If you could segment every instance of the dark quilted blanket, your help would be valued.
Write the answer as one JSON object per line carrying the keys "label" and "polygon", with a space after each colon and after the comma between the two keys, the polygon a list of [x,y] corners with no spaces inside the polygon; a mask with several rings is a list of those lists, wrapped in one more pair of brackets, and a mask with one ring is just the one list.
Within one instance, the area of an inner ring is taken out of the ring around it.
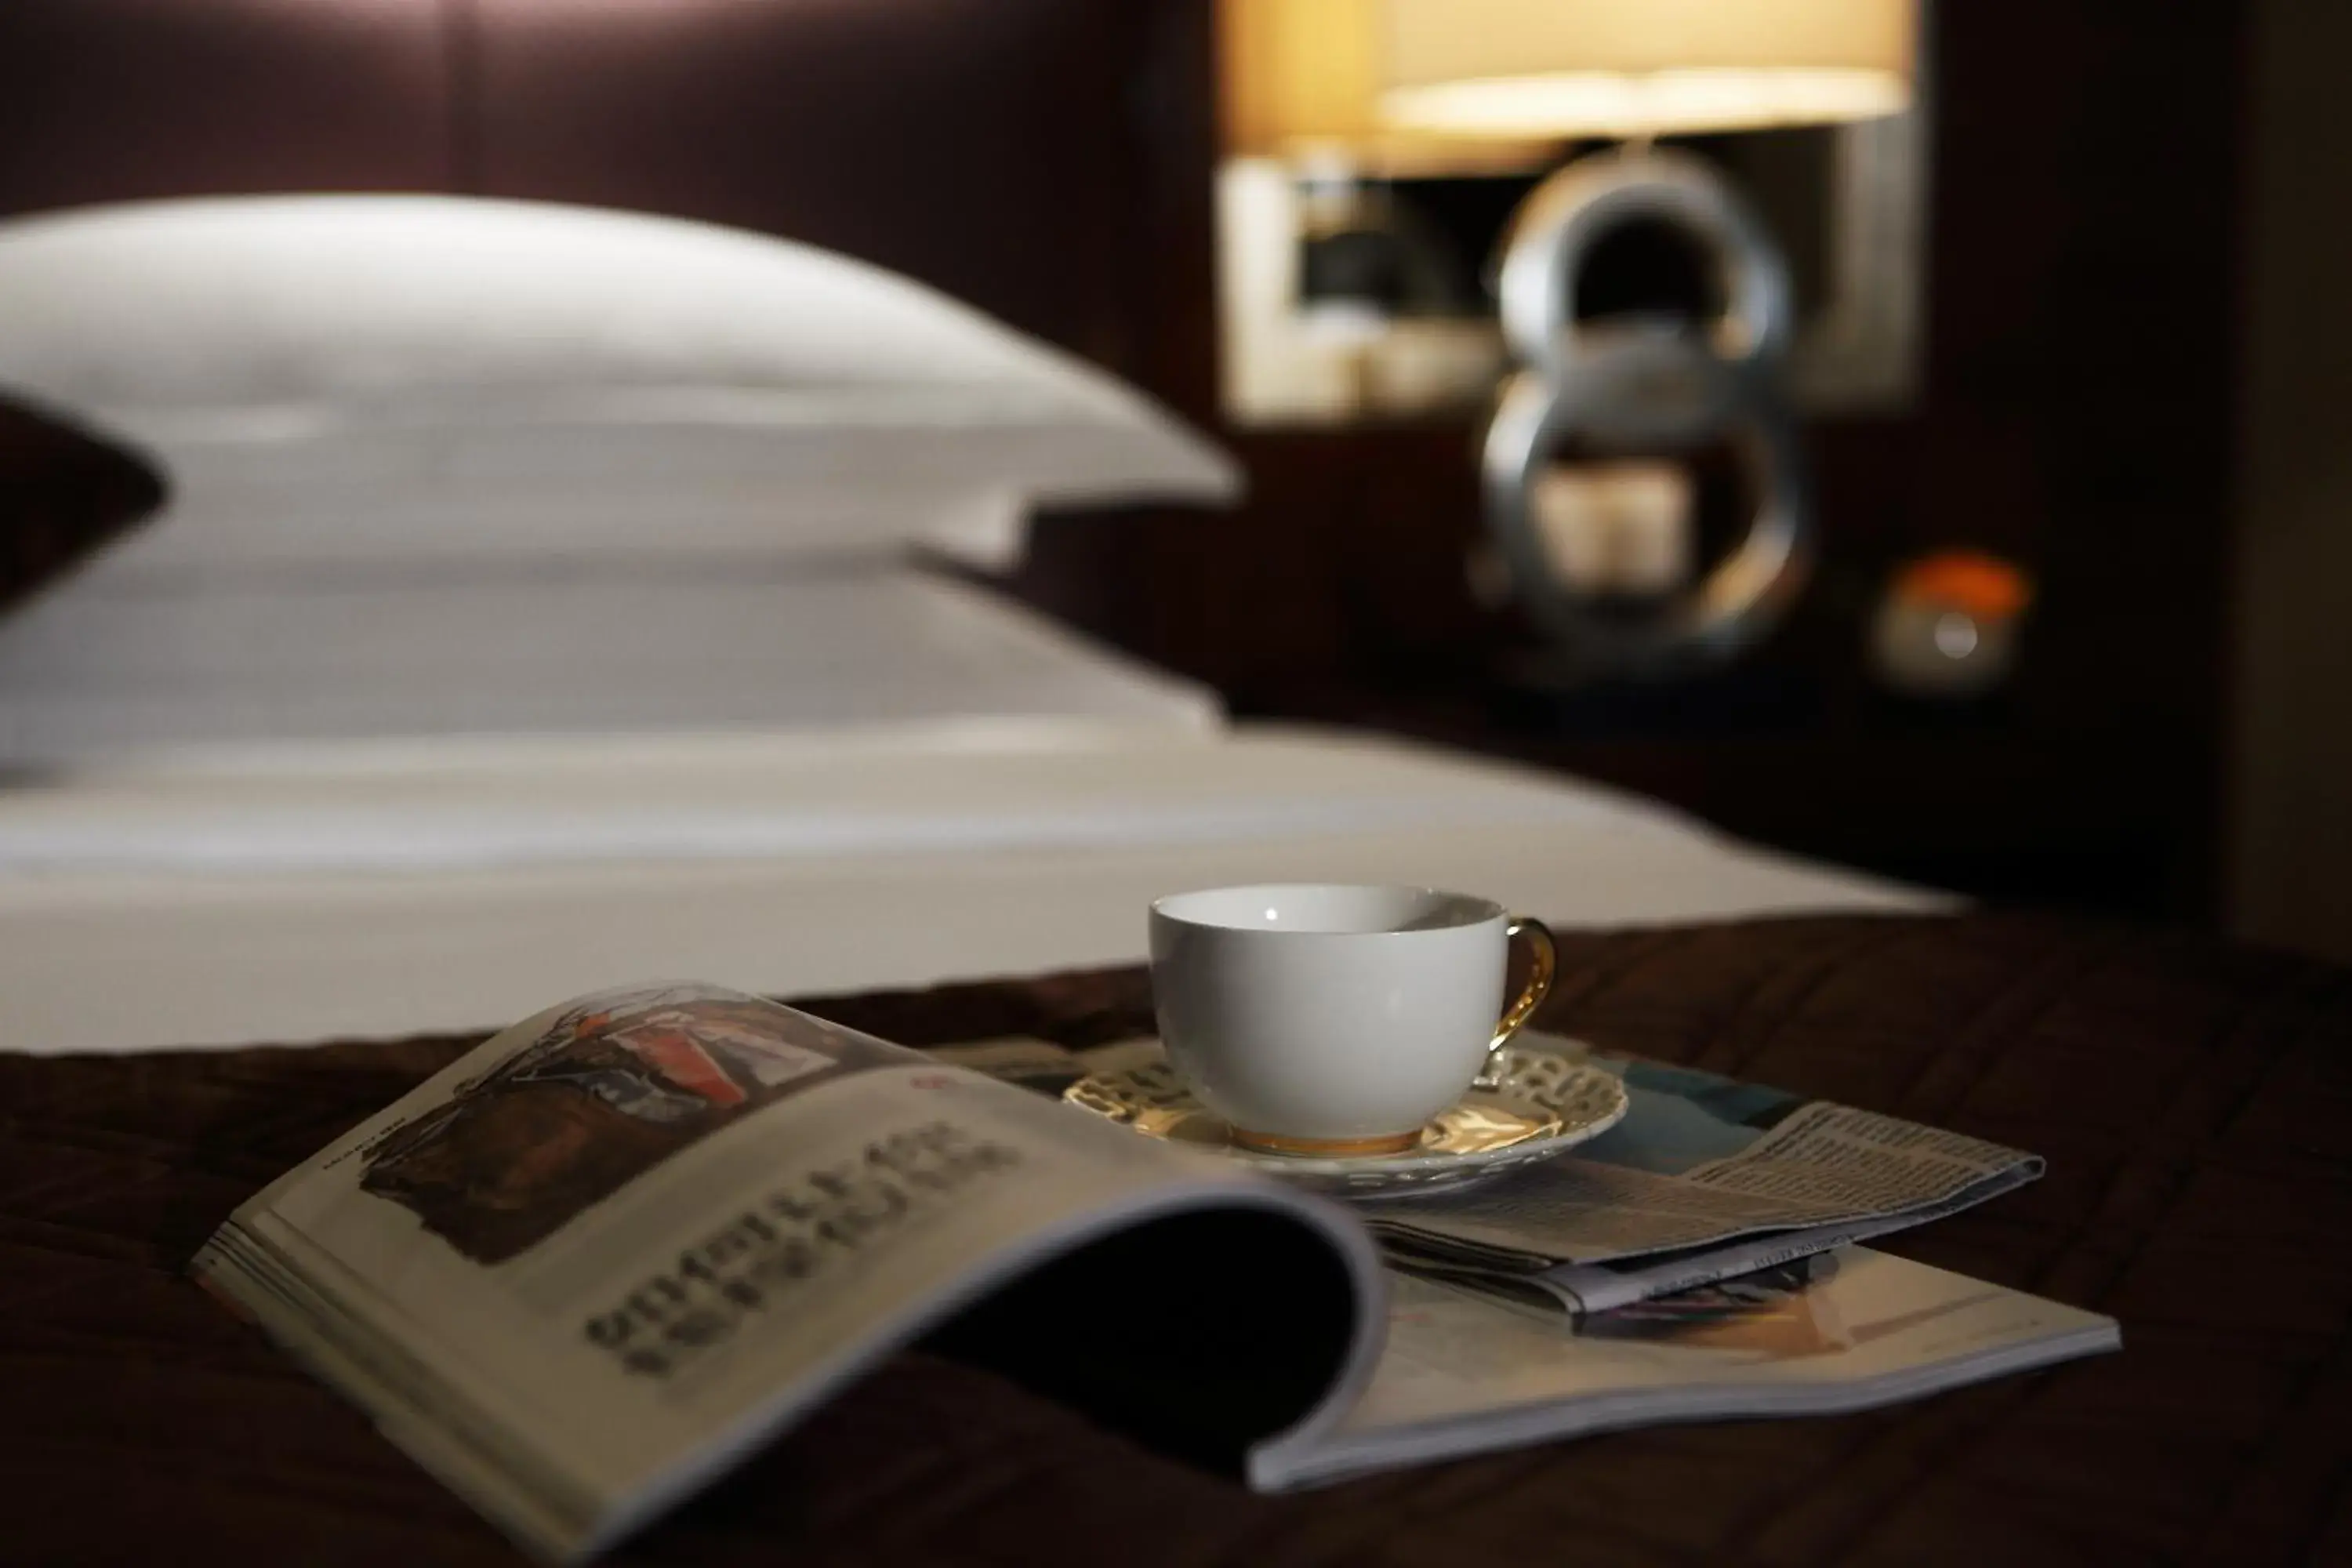
{"label": "dark quilted blanket", "polygon": [[[1956,1563],[2352,1560],[2352,973],[2208,942],[2012,916],[1948,919],[1801,920],[1569,939],[1549,1023],[1604,1043],[1939,1123],[2046,1153],[2051,1173],[2037,1186],[1895,1241],[1890,1249],[2111,1313],[2125,1324],[2125,1352],[1862,1417],[1654,1429],[1415,1471],[1320,1492],[1270,1500],[1143,1450],[1018,1387],[940,1358],[907,1354],[618,1556],[621,1561],[693,1563]],[[218,1560],[454,1564],[514,1562],[514,1551],[331,1396],[187,1283],[180,1267],[242,1197],[465,1047],[459,1039],[118,1058],[0,1058],[0,1558],[28,1563]],[[1145,981],[1126,970],[815,1002],[815,1011],[919,1045],[1018,1032],[1091,1045],[1148,1021]]]}

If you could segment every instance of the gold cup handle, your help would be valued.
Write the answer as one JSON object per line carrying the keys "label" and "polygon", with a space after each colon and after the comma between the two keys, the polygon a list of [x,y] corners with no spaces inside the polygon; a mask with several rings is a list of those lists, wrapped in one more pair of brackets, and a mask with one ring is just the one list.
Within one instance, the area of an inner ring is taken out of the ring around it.
{"label": "gold cup handle", "polygon": [[1485,1085],[1496,1081],[1496,1054],[1524,1027],[1549,994],[1557,971],[1557,946],[1549,928],[1533,918],[1513,914],[1507,924],[1507,942],[1525,938],[1530,952],[1530,970],[1526,984],[1500,1018],[1489,1044],[1487,1060],[1478,1080]]}

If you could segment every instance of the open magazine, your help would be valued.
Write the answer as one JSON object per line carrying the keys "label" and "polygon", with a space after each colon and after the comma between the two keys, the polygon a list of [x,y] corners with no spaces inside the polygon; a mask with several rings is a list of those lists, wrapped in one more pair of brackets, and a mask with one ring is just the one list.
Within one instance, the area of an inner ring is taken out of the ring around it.
{"label": "open magazine", "polygon": [[1576,1331],[1485,1294],[1391,1272],[1357,1215],[1200,1150],[1154,1142],[993,1078],[722,988],[675,984],[602,994],[555,1007],[499,1035],[241,1205],[194,1260],[197,1276],[370,1413],[385,1434],[521,1542],[552,1558],[585,1557],[657,1515],[894,1349],[919,1339],[1070,1401],[1150,1442],[1270,1489],[1591,1430],[1662,1420],[1853,1409],[2115,1346],[2110,1320],[1895,1258],[1849,1249],[1699,1292],[1588,1317]]}

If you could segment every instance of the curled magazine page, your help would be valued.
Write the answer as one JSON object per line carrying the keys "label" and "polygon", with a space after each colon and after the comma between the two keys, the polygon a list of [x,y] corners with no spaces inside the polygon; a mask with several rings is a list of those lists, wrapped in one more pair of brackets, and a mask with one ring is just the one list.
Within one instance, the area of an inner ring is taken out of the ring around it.
{"label": "curled magazine page", "polygon": [[1397,1277],[1387,1348],[1370,1388],[1338,1430],[1320,1441],[1286,1444],[1266,1456],[1262,1479],[1270,1487],[1318,1484],[1388,1468],[1629,1426],[1682,1420],[1841,1413],[1912,1398],[1985,1378],[2120,1348],[2120,1331],[2110,1318],[1864,1248],[1843,1248],[1711,1287],[1594,1315],[1572,1331],[1557,1318],[1519,1310],[1494,1297],[1408,1276]]}
{"label": "curled magazine page", "polygon": [[[1193,1152],[1157,1144],[1006,1084],[758,998],[703,984],[665,984],[600,994],[547,1011],[488,1042],[244,1205],[197,1258],[196,1273],[373,1415],[386,1434],[525,1545],[555,1559],[587,1555],[656,1515],[892,1350],[935,1331],[942,1346],[1051,1388],[1192,1456],[1233,1464],[1271,1437],[1313,1438],[1338,1423],[1370,1375],[1385,1319],[1385,1283],[1368,1234],[1340,1209]],[[1138,1379],[1068,1327],[1119,1322],[1118,1300],[1168,1319],[1167,1379]],[[1246,1342],[1273,1352],[1255,1374],[1232,1351]],[[1223,1390],[1188,1409],[1186,1389]]]}

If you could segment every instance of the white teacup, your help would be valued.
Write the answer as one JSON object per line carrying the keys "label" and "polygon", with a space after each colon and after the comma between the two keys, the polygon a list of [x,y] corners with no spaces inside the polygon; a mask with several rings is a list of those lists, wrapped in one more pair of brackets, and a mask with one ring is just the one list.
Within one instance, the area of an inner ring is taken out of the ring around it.
{"label": "white teacup", "polygon": [[[1393,1152],[1414,1145],[1425,1121],[1452,1104],[1480,1077],[1493,1052],[1522,1026],[1549,991],[1557,958],[1549,930],[1487,900],[1412,887],[1298,884],[1217,889],[1163,897],[1150,907],[1152,978],[1159,1026],[1171,1061],[1203,1103],[1230,1124],[1238,1142],[1277,1152],[1329,1155]],[[1528,937],[1534,963],[1525,992],[1503,1008],[1509,941]]]}

